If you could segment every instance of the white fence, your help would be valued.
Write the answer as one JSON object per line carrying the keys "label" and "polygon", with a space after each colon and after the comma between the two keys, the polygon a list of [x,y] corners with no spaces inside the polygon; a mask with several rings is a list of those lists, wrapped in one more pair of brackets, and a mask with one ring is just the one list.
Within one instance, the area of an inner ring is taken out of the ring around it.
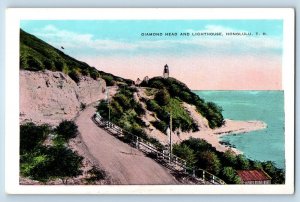
{"label": "white fence", "polygon": [[127,137],[125,139],[127,143],[145,153],[150,154],[156,158],[156,160],[170,168],[179,172],[183,172],[189,175],[199,181],[205,184],[216,184],[214,185],[226,184],[224,181],[212,174],[202,169],[195,169],[188,167],[185,160],[176,156],[177,155],[170,154],[169,150],[165,149],[160,149],[158,148],[148,141],[131,133],[124,130],[120,127],[105,119],[101,117],[99,113],[95,113],[92,119],[99,127],[103,128],[111,134],[118,137],[118,138],[122,138]]}

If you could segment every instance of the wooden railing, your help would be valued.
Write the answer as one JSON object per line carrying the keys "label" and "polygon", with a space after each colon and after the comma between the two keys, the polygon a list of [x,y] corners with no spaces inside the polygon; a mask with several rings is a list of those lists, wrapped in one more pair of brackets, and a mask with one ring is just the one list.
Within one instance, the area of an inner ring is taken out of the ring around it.
{"label": "wooden railing", "polygon": [[95,124],[102,128],[103,128],[111,134],[119,138],[123,138],[127,143],[145,153],[150,154],[156,158],[156,160],[171,169],[186,173],[191,177],[195,178],[197,180],[202,182],[202,184],[216,184],[214,185],[222,184],[226,184],[224,181],[212,174],[202,169],[195,169],[187,166],[187,164],[185,160],[173,154],[170,154],[169,150],[165,148],[162,149],[158,148],[148,141],[129,132],[124,130],[120,127],[113,123],[106,120],[97,112],[92,118]]}

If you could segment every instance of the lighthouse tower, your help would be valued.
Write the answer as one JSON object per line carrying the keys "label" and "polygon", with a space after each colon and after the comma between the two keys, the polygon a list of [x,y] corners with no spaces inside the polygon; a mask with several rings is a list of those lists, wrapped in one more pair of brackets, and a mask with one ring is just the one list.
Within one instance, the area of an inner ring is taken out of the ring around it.
{"label": "lighthouse tower", "polygon": [[167,64],[164,66],[163,77],[164,78],[166,79],[169,78],[169,68]]}

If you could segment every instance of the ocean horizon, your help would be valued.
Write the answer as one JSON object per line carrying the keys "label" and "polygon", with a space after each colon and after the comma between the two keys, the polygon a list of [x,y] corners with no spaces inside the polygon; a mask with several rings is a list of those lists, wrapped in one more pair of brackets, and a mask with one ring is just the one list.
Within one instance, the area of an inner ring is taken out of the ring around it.
{"label": "ocean horizon", "polygon": [[267,128],[262,130],[254,131],[242,134],[234,134],[234,133],[221,137],[221,141],[225,144],[228,144],[242,152],[247,157],[253,160],[264,161],[271,161],[275,163],[277,167],[285,169],[285,146],[284,123],[284,92],[275,90],[265,91],[255,91],[251,90],[247,91],[243,90],[234,91],[222,90],[215,91],[215,90],[208,91],[198,90],[194,90],[195,93],[206,101],[211,101],[222,107],[223,111],[223,115],[225,119],[240,120],[246,121],[255,120],[263,121],[267,124]]}

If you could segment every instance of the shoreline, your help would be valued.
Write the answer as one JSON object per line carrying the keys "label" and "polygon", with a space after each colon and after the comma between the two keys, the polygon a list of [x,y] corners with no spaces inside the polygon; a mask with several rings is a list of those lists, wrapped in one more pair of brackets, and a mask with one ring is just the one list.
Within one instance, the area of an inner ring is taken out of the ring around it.
{"label": "shoreline", "polygon": [[206,141],[214,147],[215,147],[217,151],[224,152],[228,150],[230,150],[237,155],[243,153],[243,152],[229,145],[225,145],[221,143],[221,137],[229,135],[236,134],[241,135],[250,132],[260,130],[267,128],[267,124],[261,121],[254,120],[248,121],[241,121],[235,120],[225,119],[225,123],[222,127],[215,129],[209,129],[196,132],[192,133],[185,133],[181,135],[180,136],[180,142],[187,139],[191,138],[198,138],[206,140]]}

